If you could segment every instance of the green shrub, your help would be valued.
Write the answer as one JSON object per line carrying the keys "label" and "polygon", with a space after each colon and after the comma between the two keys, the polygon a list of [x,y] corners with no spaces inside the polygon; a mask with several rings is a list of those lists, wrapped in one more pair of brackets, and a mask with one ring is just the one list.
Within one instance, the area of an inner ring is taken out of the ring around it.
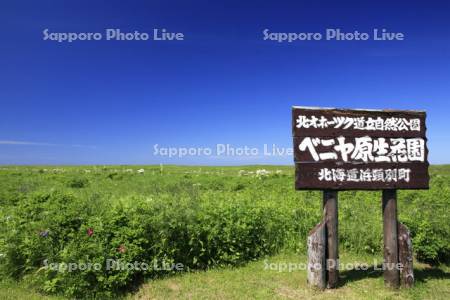
{"label": "green shrub", "polygon": [[409,228],[411,232],[413,244],[413,249],[418,259],[432,264],[445,263],[450,263],[450,213],[449,209],[450,201],[450,179],[448,176],[434,175],[431,179],[430,191],[410,192],[412,191],[402,193],[402,202],[400,208],[400,218]]}
{"label": "green shrub", "polygon": [[[70,193],[53,192],[32,194],[4,224],[8,233],[4,235],[2,273],[12,277],[21,278],[25,276],[45,292],[62,294],[68,297],[110,297],[128,290],[147,277],[154,277],[170,272],[157,270],[106,270],[107,260],[120,261],[124,263],[137,261],[151,265],[155,262],[182,263],[185,269],[203,269],[219,265],[236,265],[272,253],[281,247],[286,237],[286,216],[272,203],[257,205],[252,201],[244,201],[237,199],[221,199],[211,203],[208,195],[194,203],[190,197],[176,199],[166,196],[158,200],[150,201],[142,197],[133,197],[117,202],[113,205],[103,203],[105,207],[94,210],[90,207],[90,203],[76,197]],[[72,272],[63,272],[44,266],[55,265],[67,265],[71,263],[89,264],[102,266],[101,270],[76,270]]]}
{"label": "green shrub", "polygon": [[88,179],[81,177],[79,178],[72,178],[67,181],[67,186],[71,188],[82,188],[86,187],[89,183]]}
{"label": "green shrub", "polygon": [[[113,298],[133,288],[145,279],[172,274],[175,270],[158,270],[151,268],[155,263],[181,263],[185,270],[205,269],[228,265],[239,265],[286,248],[302,252],[306,251],[306,238],[309,231],[322,219],[322,193],[318,191],[294,191],[292,175],[268,176],[261,180],[253,176],[237,176],[238,168],[204,173],[190,172],[194,168],[165,167],[163,175],[157,169],[138,176],[111,167],[94,169],[88,175],[76,168],[57,175],[30,170],[3,174],[0,183],[0,227],[0,273],[2,277],[23,278],[33,282],[42,292],[60,294],[70,298]],[[398,196],[399,220],[410,228],[413,239],[413,247],[418,259],[433,263],[448,262],[450,239],[449,229],[450,176],[433,175],[430,191],[400,191]],[[339,231],[341,247],[350,251],[382,255],[381,192],[349,192],[339,192]],[[125,263],[137,261],[150,266],[148,270],[125,269],[121,270],[104,268],[109,260]],[[100,265],[100,269],[89,269],[67,272],[45,266],[51,264],[67,265],[74,262],[83,264]]]}

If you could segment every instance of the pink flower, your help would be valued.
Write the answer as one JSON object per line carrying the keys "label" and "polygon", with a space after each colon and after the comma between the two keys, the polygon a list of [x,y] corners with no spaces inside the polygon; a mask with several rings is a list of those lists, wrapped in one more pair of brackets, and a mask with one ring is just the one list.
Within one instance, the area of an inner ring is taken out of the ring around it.
{"label": "pink flower", "polygon": [[93,228],[88,228],[87,230],[87,234],[90,238],[94,233],[94,232]]}
{"label": "pink flower", "polygon": [[126,252],[126,248],[122,243],[117,249],[117,251],[121,253],[125,253]]}

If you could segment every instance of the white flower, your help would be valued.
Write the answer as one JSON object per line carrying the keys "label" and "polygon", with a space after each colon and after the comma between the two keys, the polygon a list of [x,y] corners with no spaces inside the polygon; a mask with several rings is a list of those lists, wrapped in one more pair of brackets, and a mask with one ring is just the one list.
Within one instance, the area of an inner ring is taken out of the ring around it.
{"label": "white flower", "polygon": [[256,175],[257,177],[261,177],[268,176],[270,174],[270,173],[271,172],[264,169],[260,169],[262,170],[258,170],[256,171]]}

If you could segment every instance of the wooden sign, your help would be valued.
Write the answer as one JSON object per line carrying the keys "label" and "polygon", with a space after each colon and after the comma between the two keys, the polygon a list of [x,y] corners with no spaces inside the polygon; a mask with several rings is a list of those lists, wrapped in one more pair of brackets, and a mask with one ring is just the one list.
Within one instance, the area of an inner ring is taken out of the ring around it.
{"label": "wooden sign", "polygon": [[426,115],[423,111],[367,110],[331,109],[300,107],[293,107],[292,114],[292,127],[294,147],[294,157],[296,165],[296,189],[332,189],[336,190],[357,189],[365,190],[376,189],[428,189],[429,185],[428,164],[427,160],[428,154],[425,123]]}

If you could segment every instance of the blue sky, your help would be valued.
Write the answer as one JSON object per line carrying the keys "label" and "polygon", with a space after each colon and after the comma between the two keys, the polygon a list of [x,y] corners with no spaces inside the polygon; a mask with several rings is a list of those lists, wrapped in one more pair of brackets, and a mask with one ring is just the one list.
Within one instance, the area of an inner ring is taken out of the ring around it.
{"label": "blue sky", "polygon": [[[411,109],[426,110],[431,163],[450,163],[446,150],[450,145],[448,118],[450,91],[450,3],[446,1],[268,1],[263,3],[247,1],[225,2],[197,1],[63,1],[24,1],[3,1],[0,5],[1,38],[0,49],[0,99],[1,107],[0,130],[0,164],[147,164],[170,163],[222,165],[227,164],[292,164],[291,156],[191,156],[172,158],[154,154],[154,144],[164,147],[216,148],[216,144],[229,144],[233,147],[257,147],[262,155],[264,143],[286,149],[292,147],[291,128],[291,106],[296,105],[350,108]],[[371,32],[375,28],[404,33],[405,41],[308,41],[285,43],[263,40],[263,32],[266,28],[273,32],[323,32],[328,28],[340,28],[345,32]],[[43,29],[53,32],[103,32],[107,28],[119,28],[122,32],[137,31],[151,33],[155,28],[184,33],[184,41],[77,41],[70,43],[43,40]]]}

